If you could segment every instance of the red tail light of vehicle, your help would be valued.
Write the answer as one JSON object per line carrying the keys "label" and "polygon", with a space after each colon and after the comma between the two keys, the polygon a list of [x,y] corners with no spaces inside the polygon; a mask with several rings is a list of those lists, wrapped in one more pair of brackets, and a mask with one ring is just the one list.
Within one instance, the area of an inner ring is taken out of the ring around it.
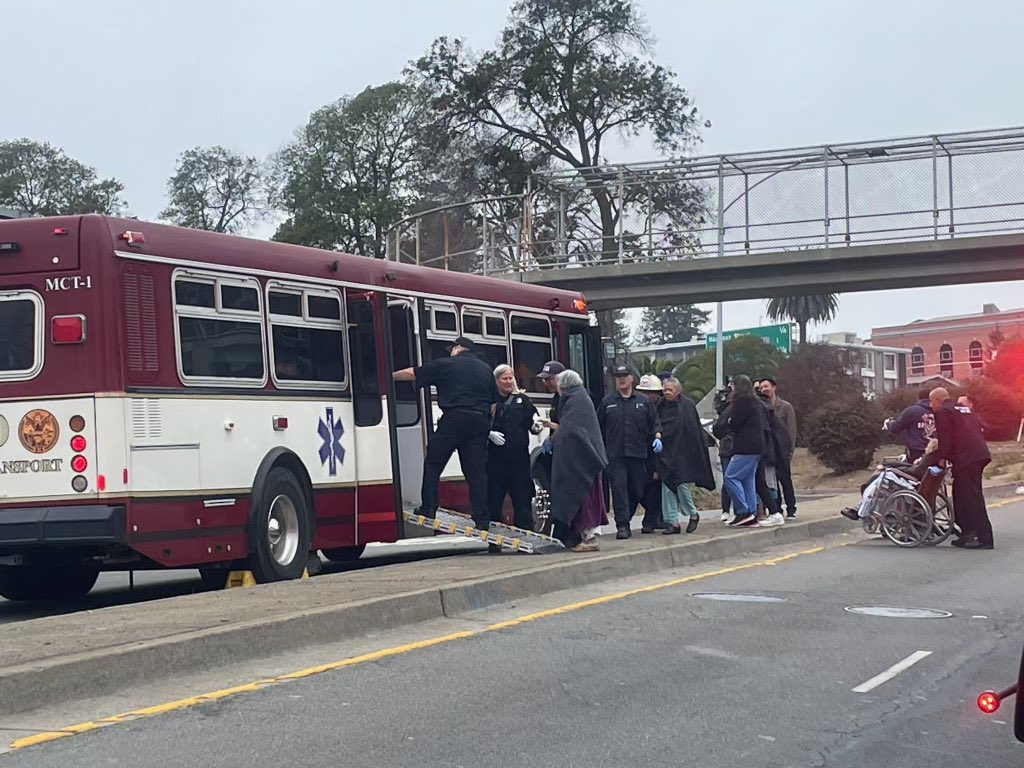
{"label": "red tail light of vehicle", "polygon": [[84,452],[87,446],[87,441],[85,437],[81,435],[75,435],[71,441],[71,448],[76,453],[80,453]]}
{"label": "red tail light of vehicle", "polygon": [[51,337],[53,344],[75,344],[84,342],[86,334],[86,321],[84,315],[70,315],[66,316],[56,316],[52,318]]}
{"label": "red tail light of vehicle", "polygon": [[1000,697],[995,691],[986,691],[979,695],[977,702],[979,709],[986,714],[992,714],[999,710],[1000,704]]}
{"label": "red tail light of vehicle", "polygon": [[88,466],[88,461],[84,456],[76,455],[71,459],[71,467],[74,472],[78,474],[84,473]]}

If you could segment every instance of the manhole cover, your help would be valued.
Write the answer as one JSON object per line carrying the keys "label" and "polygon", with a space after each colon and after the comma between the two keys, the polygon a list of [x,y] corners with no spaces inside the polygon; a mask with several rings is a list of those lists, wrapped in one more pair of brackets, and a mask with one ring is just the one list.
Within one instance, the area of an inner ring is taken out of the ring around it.
{"label": "manhole cover", "polygon": [[764,595],[733,593],[701,592],[696,593],[691,593],[691,596],[703,599],[722,601],[765,603],[785,602],[785,598]]}
{"label": "manhole cover", "polygon": [[938,619],[951,617],[952,613],[936,609],[886,606],[850,606],[843,609],[851,613],[880,617],[914,619]]}

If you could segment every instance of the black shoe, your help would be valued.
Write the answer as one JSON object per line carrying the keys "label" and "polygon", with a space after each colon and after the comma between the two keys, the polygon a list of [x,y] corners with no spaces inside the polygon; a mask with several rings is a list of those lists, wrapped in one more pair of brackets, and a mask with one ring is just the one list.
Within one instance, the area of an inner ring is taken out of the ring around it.
{"label": "black shoe", "polygon": [[797,517],[797,513],[796,509],[792,509],[794,510],[787,511],[786,517],[789,518],[795,518]]}
{"label": "black shoe", "polygon": [[841,510],[840,513],[843,517],[853,521],[859,521],[859,515],[858,510],[849,507]]}
{"label": "black shoe", "polygon": [[697,529],[700,518],[699,514],[698,514],[691,517],[690,518],[686,528],[686,533],[688,534],[692,533]]}
{"label": "black shoe", "polygon": [[682,534],[682,528],[677,525],[668,525],[662,532],[663,535],[667,535]]}
{"label": "black shoe", "polygon": [[652,534],[657,530],[653,527],[642,527],[641,529],[641,533],[644,534]]}
{"label": "black shoe", "polygon": [[654,526],[655,530],[665,530],[670,527],[669,524],[663,521],[660,521]]}
{"label": "black shoe", "polygon": [[473,517],[473,523],[475,528],[480,531],[488,531],[490,526],[491,521],[488,519],[481,520]]}
{"label": "black shoe", "polygon": [[434,519],[436,515],[436,509],[430,509],[421,507],[414,510],[413,514],[418,516],[422,516],[428,519]]}
{"label": "black shoe", "polygon": [[616,535],[616,540],[623,540],[630,539],[632,534],[630,528],[618,528]]}
{"label": "black shoe", "polygon": [[994,543],[990,541],[985,541],[981,540],[976,536],[971,536],[963,538],[958,546],[964,549],[976,549],[990,550],[994,549]]}

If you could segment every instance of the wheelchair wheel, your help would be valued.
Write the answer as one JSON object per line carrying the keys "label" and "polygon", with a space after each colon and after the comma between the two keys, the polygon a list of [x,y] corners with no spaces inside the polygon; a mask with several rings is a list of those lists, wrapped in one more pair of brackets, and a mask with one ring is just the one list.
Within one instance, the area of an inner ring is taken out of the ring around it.
{"label": "wheelchair wheel", "polygon": [[954,532],[955,520],[951,500],[947,497],[944,487],[936,496],[933,512],[933,527],[931,532],[922,543],[927,546],[932,546],[942,543]]}
{"label": "wheelchair wheel", "polygon": [[898,546],[910,548],[920,546],[930,534],[934,526],[933,514],[926,500],[914,491],[905,490],[894,493],[888,500],[882,514],[882,533]]}

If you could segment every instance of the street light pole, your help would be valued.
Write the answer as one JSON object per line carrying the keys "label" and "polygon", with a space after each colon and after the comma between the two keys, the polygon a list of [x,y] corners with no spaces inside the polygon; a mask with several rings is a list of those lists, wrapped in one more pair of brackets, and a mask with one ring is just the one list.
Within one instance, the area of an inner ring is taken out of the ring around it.
{"label": "street light pole", "polygon": [[[717,304],[716,319],[717,332],[716,347],[716,378],[715,389],[722,388],[724,379],[724,355],[723,332],[723,304],[720,300]],[[724,222],[724,161],[720,158],[718,172],[718,257],[724,256],[724,237],[725,233]]]}

